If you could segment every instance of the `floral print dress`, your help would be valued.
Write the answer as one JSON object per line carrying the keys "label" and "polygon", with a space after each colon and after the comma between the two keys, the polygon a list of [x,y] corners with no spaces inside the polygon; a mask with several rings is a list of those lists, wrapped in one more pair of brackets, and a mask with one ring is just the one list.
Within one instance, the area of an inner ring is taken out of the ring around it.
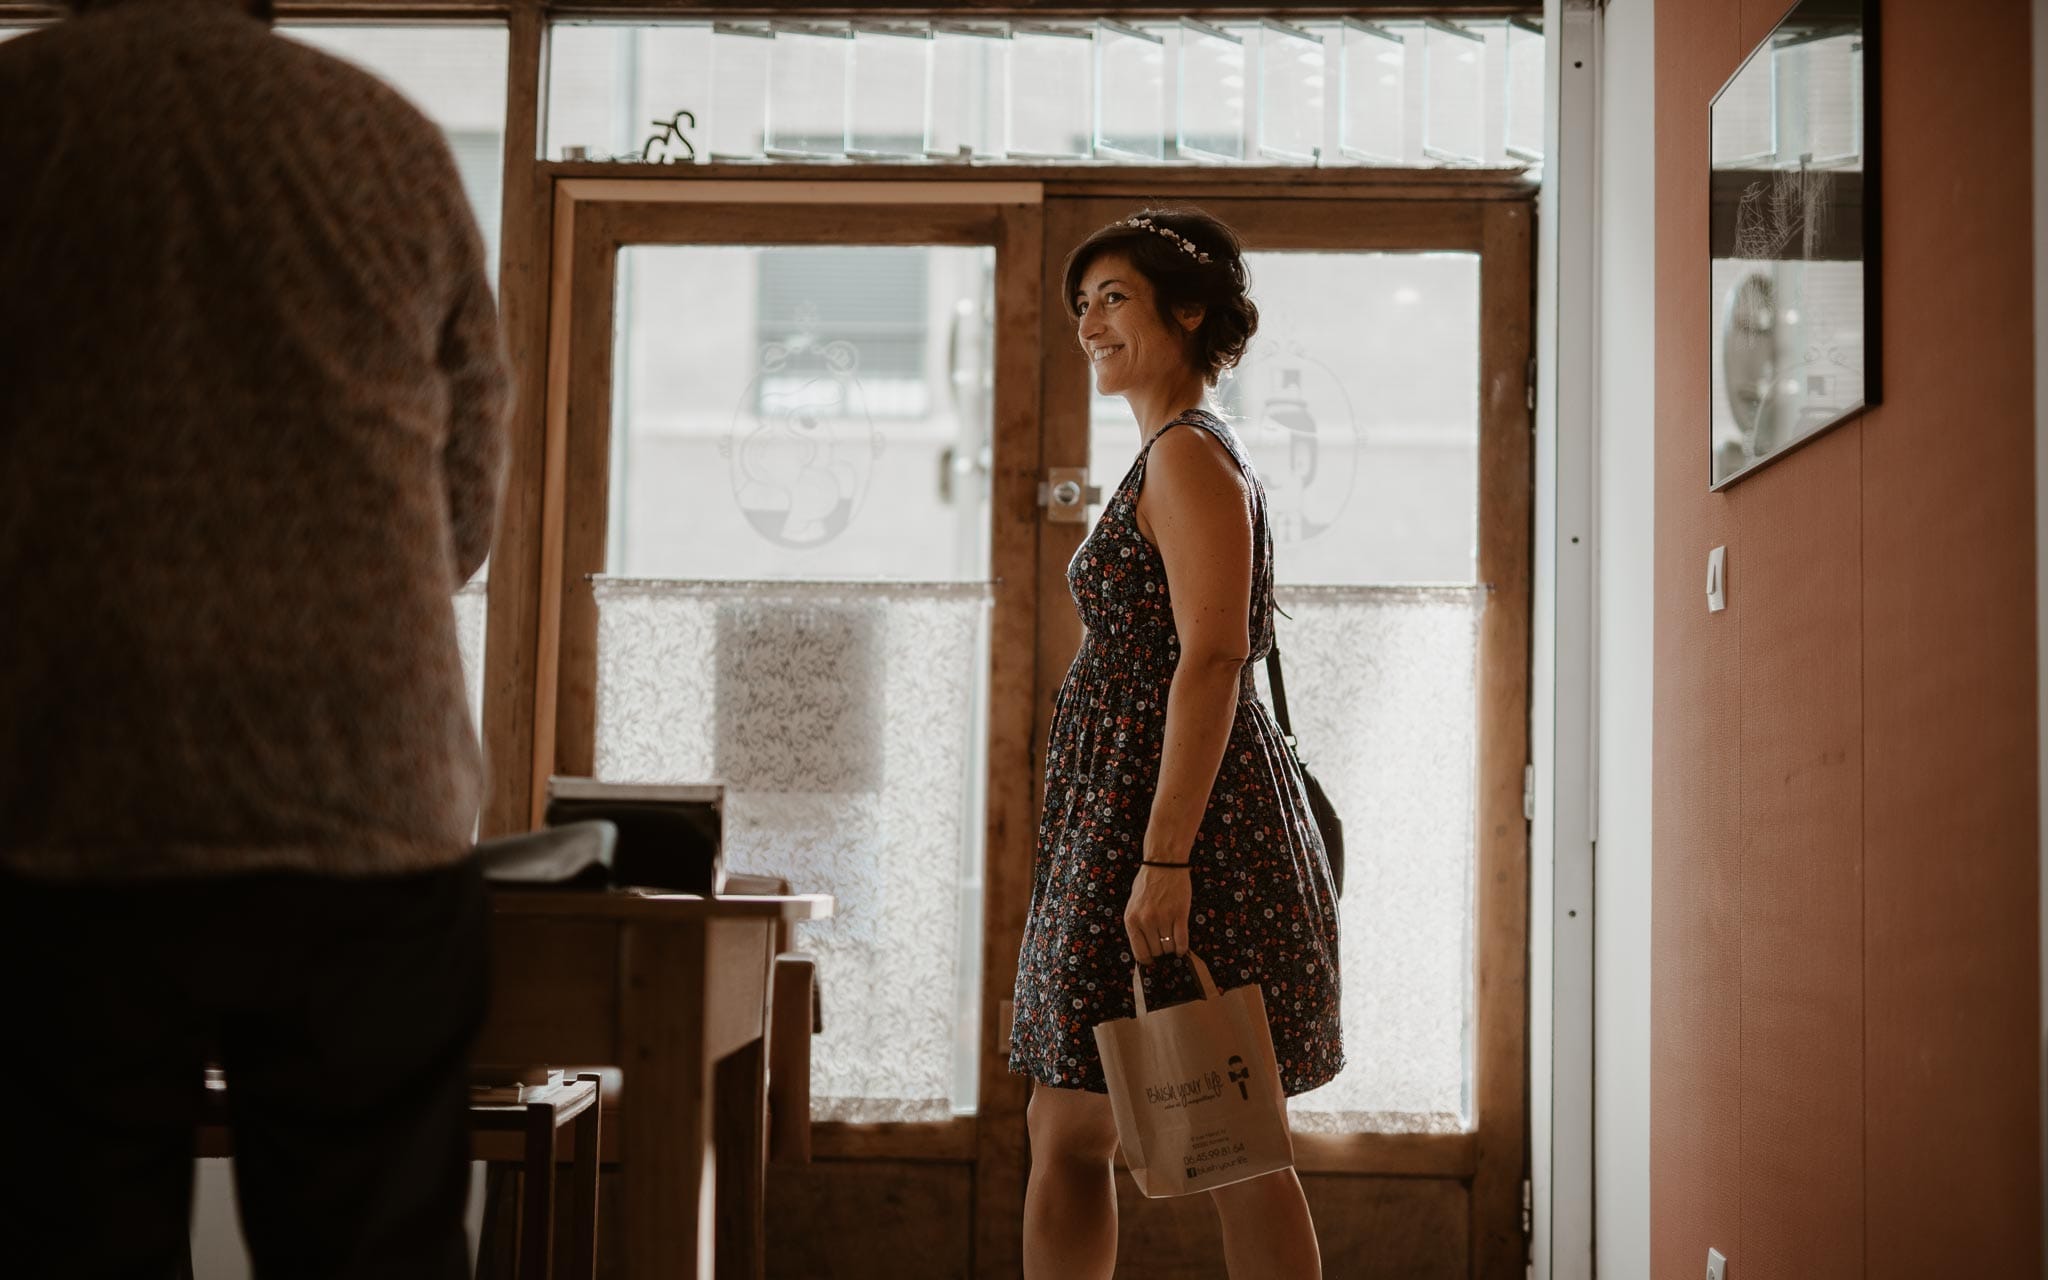
{"label": "floral print dress", "polygon": [[[1137,526],[1136,511],[1152,442],[1178,426],[1207,430],[1223,443],[1253,488],[1255,518],[1250,651],[1229,740],[1193,849],[1189,948],[1205,959],[1221,989],[1260,983],[1285,1089],[1291,1096],[1326,1084],[1342,1068],[1336,899],[1329,868],[1289,749],[1254,685],[1252,671],[1273,645],[1273,552],[1262,487],[1232,430],[1215,415],[1196,409],[1168,424],[1148,441],[1069,565],[1068,580],[1087,632],[1058,696],[1047,752],[1045,800],[1015,992],[1010,1068],[1051,1086],[1107,1091],[1092,1029],[1099,1023],[1133,1016],[1132,959],[1122,919],[1138,871],[1161,761],[1167,697],[1180,652],[1162,557]],[[1148,1005],[1156,1007],[1200,996],[1188,963],[1167,957],[1145,972]]]}

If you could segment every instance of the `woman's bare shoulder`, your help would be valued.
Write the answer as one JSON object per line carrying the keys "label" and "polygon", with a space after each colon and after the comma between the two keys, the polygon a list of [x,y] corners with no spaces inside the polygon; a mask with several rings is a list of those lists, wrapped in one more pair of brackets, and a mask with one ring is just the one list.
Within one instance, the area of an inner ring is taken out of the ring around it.
{"label": "woman's bare shoulder", "polygon": [[1249,493],[1249,482],[1221,437],[1191,419],[1162,432],[1153,442],[1147,464],[1147,489],[1159,488],[1168,496],[1206,497],[1225,492]]}

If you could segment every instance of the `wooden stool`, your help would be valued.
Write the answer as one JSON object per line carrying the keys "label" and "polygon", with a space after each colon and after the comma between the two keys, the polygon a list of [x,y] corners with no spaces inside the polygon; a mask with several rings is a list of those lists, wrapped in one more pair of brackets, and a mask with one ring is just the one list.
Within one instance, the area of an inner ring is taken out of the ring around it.
{"label": "wooden stool", "polygon": [[[559,1133],[573,1124],[572,1205],[573,1256],[570,1280],[596,1280],[599,1161],[601,1114],[599,1076],[584,1073],[518,1103],[472,1103],[469,1108],[474,1158],[488,1163],[487,1187],[492,1187],[499,1166],[516,1166],[523,1180],[516,1223],[518,1239],[515,1280],[549,1280],[552,1263],[555,1183]],[[196,1152],[201,1158],[232,1157],[225,1081],[215,1071],[208,1072]],[[479,1245],[479,1269],[496,1254],[498,1196],[490,1194]]]}
{"label": "wooden stool", "polygon": [[470,1114],[477,1157],[488,1162],[484,1219],[479,1241],[478,1276],[502,1273],[497,1244],[505,1226],[500,1219],[503,1179],[516,1166],[521,1182],[517,1219],[516,1280],[549,1280],[553,1258],[554,1198],[559,1134],[564,1127],[574,1125],[571,1201],[571,1280],[594,1280],[596,1275],[601,1115],[600,1076],[585,1072],[553,1088],[541,1090],[519,1103],[471,1103]]}

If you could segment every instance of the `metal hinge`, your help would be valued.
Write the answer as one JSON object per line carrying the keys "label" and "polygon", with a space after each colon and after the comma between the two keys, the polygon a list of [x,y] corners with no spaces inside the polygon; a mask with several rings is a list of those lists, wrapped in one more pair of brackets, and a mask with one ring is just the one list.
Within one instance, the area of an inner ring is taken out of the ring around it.
{"label": "metal hinge", "polygon": [[1525,1178],[1522,1183],[1522,1230],[1526,1244],[1533,1249],[1533,1197],[1531,1180]]}
{"label": "metal hinge", "polygon": [[1101,487],[1089,485],[1087,468],[1078,468],[1048,468],[1045,479],[1038,484],[1038,504],[1048,509],[1047,519],[1051,522],[1086,523],[1088,508],[1101,500]]}
{"label": "metal hinge", "polygon": [[1533,763],[1525,764],[1524,786],[1522,801],[1524,820],[1533,822],[1535,815],[1535,777]]}
{"label": "metal hinge", "polygon": [[1526,375],[1526,407],[1533,412],[1536,406],[1537,381],[1538,377],[1538,360],[1532,356],[1527,360]]}

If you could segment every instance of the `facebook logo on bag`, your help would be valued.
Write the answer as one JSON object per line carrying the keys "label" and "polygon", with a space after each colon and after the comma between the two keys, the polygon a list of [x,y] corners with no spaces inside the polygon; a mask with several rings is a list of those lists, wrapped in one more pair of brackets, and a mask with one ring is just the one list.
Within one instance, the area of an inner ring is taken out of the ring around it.
{"label": "facebook logo on bag", "polygon": [[1240,1056],[1233,1055],[1227,1060],[1230,1068],[1228,1075],[1230,1080],[1238,1084],[1242,1098],[1248,1100],[1248,1082],[1251,1074]]}

